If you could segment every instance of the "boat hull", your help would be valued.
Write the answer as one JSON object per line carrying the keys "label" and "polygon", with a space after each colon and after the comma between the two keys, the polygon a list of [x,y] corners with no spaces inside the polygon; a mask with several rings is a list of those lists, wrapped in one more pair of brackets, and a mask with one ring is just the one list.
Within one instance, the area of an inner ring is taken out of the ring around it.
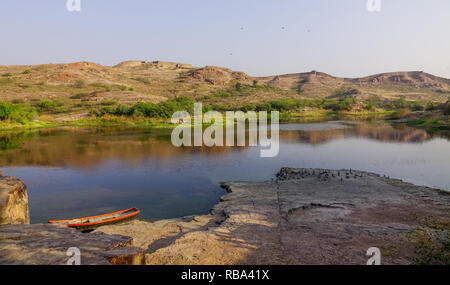
{"label": "boat hull", "polygon": [[130,209],[124,210],[107,214],[89,217],[69,220],[49,221],[50,224],[61,224],[69,226],[67,227],[75,228],[81,230],[85,230],[94,229],[101,226],[119,223],[130,220],[136,218],[140,214],[140,210],[136,208],[132,208]]}

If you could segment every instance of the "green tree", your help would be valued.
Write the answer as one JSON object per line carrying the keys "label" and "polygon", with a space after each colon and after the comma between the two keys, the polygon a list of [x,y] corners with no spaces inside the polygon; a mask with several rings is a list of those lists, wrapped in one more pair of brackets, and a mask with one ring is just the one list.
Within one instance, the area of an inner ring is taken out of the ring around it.
{"label": "green tree", "polygon": [[242,90],[242,85],[239,81],[238,83],[236,83],[235,87],[236,91],[241,92]]}

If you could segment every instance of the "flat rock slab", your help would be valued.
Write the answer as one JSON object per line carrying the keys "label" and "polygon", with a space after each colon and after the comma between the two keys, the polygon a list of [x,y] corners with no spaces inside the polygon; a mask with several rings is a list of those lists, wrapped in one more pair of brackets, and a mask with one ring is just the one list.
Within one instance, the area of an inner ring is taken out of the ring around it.
{"label": "flat rock slab", "polygon": [[232,182],[222,184],[230,193],[222,198],[221,202],[214,207],[210,215],[201,216],[188,220],[177,219],[150,223],[140,221],[120,226],[103,227],[98,230],[111,234],[128,234],[133,237],[135,243],[147,248],[146,264],[171,265],[225,264],[227,265],[252,264],[366,264],[369,258],[366,254],[369,248],[376,247],[382,251],[382,264],[410,264],[415,256],[414,246],[408,240],[408,235],[421,226],[419,219],[432,216],[450,222],[450,196],[448,192],[418,186],[366,172],[346,170],[302,169],[283,168],[276,181],[264,182]]}
{"label": "flat rock slab", "polygon": [[81,265],[88,265],[132,264],[137,262],[133,257],[138,257],[143,255],[143,251],[136,248],[126,247],[131,244],[132,238],[119,235],[109,235],[101,233],[89,234],[84,234],[76,230],[62,226],[52,225],[37,224],[35,225],[6,225],[0,226],[0,265],[65,265],[70,258],[67,254],[68,249],[74,247],[79,248],[81,255]]}

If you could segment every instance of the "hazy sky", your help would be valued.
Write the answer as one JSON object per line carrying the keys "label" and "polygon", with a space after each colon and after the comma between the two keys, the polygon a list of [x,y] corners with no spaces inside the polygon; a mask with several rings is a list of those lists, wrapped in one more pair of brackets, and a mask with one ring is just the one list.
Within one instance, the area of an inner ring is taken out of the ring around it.
{"label": "hazy sky", "polygon": [[450,78],[450,0],[382,0],[381,12],[369,12],[366,7],[367,0],[155,0],[81,0],[81,12],[69,12],[66,8],[66,0],[0,0],[0,65],[52,63],[82,61],[91,61],[106,65],[114,65],[122,61],[134,59],[151,61],[158,60],[190,63],[196,66],[213,65],[222,66],[256,75],[280,74],[318,70],[338,76],[355,77],[389,71],[420,70]]}

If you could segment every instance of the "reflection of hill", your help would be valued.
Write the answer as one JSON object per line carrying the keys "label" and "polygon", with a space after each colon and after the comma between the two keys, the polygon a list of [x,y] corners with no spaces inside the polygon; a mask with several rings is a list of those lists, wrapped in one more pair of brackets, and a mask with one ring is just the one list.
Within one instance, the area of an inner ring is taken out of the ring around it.
{"label": "reflection of hill", "polygon": [[[116,130],[89,130],[56,129],[33,132],[25,132],[20,134],[0,136],[0,166],[70,166],[87,167],[97,165],[107,160],[118,159],[133,163],[151,159],[159,162],[170,161],[176,158],[196,159],[191,156],[195,152],[204,155],[220,156],[232,151],[240,151],[246,148],[218,147],[189,147],[175,148],[170,141],[170,131],[154,130],[150,131]],[[341,138],[356,137],[362,137],[385,142],[418,143],[432,138],[426,131],[403,126],[394,127],[389,124],[381,123],[372,124],[360,122],[345,128],[334,128],[323,130],[312,129],[308,131],[292,130],[284,130],[279,133],[281,142],[319,144]]]}
{"label": "reflection of hill", "polygon": [[0,152],[0,166],[74,166],[85,167],[97,165],[109,159],[119,159],[134,163],[150,158],[160,161],[171,160],[171,158],[200,152],[204,155],[212,155],[217,156],[229,152],[233,148],[225,147],[198,147],[192,148],[188,147],[176,148],[170,143],[170,133],[160,133],[120,132],[98,133],[63,130],[54,130],[52,131],[41,131],[33,133],[25,133],[18,135],[0,137],[0,143],[6,151]]}
{"label": "reflection of hill", "polygon": [[365,123],[358,123],[353,126],[355,127],[329,130],[315,130],[306,132],[304,131],[286,131],[280,133],[280,140],[284,142],[298,142],[314,144],[321,144],[335,139],[353,137],[361,137],[386,142],[411,143],[419,143],[431,139],[431,137],[426,131],[413,128],[406,126],[393,127],[392,125],[384,123],[371,124]]}

